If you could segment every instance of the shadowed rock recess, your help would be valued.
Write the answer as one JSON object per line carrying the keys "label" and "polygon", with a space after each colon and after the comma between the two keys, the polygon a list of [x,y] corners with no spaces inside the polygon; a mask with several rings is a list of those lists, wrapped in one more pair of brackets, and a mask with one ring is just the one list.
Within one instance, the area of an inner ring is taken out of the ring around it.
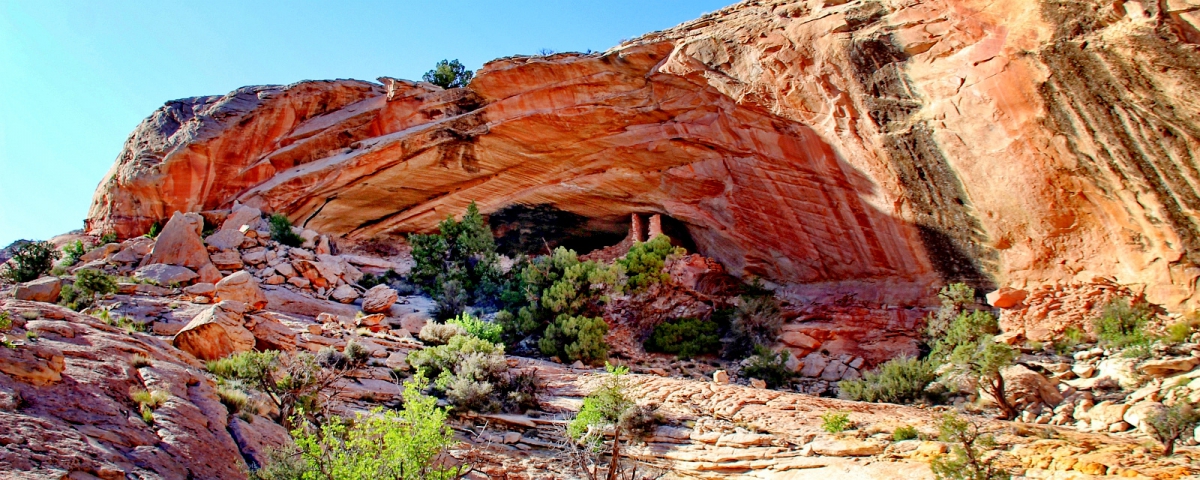
{"label": "shadowed rock recess", "polygon": [[602,53],[511,57],[488,62],[468,87],[452,90],[398,79],[309,81],[286,86],[246,87],[225,95],[170,101],[138,126],[94,196],[87,229],[133,237],[178,212],[227,208],[237,202],[285,214],[297,224],[355,242],[398,233],[431,231],[439,220],[476,200],[483,212],[513,219],[512,245],[542,242],[525,224],[543,218],[566,219],[548,235],[561,242],[589,245],[588,234],[609,235],[633,213],[660,213],[685,227],[698,252],[718,260],[734,275],[762,277],[802,295],[846,291],[883,301],[930,296],[945,280],[965,281],[986,290],[999,286],[1026,288],[1046,283],[1110,281],[1142,285],[1150,301],[1177,308],[1196,298],[1200,195],[1200,103],[1199,5],[1193,0],[1134,1],[988,0],[746,1],[671,29],[643,36]]}

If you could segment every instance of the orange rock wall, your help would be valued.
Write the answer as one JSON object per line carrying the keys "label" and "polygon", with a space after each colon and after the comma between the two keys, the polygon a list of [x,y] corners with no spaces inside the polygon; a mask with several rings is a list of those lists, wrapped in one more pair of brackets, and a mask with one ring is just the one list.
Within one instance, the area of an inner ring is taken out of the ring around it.
{"label": "orange rock wall", "polygon": [[481,68],[469,89],[444,90],[425,84],[382,78],[383,86],[354,81],[310,82],[169,103],[135,131],[97,196],[88,220],[91,230],[133,235],[178,210],[220,209],[237,201],[288,214],[295,222],[354,241],[400,232],[427,230],[474,199],[487,214],[514,204],[548,204],[589,218],[622,219],[633,213],[660,213],[685,224],[700,252],[717,259],[736,275],[765,277],[801,296],[851,294],[887,302],[928,298],[941,282],[960,279],[984,288],[1105,280],[1143,286],[1150,300],[1177,308],[1195,296],[1200,172],[1195,163],[1200,147],[1200,58],[1196,44],[1200,5],[1197,1],[985,0],[766,0],[741,3],[667,31],[653,33],[600,54],[502,58]]}

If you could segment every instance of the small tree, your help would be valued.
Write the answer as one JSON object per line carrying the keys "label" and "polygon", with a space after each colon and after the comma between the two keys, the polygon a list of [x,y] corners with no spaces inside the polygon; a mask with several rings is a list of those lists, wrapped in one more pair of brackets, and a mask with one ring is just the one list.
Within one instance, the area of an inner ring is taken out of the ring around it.
{"label": "small tree", "polygon": [[564,361],[572,361],[577,360],[585,363],[594,364],[606,359],[609,346],[604,339],[608,331],[608,324],[600,317],[569,316],[564,314],[559,316],[552,324],[547,327],[544,337],[538,343],[539,347],[543,354],[550,356],[557,356]]}
{"label": "small tree", "polygon": [[[650,409],[638,406],[627,394],[627,386],[623,376],[629,372],[627,367],[605,364],[608,374],[599,388],[587,396],[579,413],[568,425],[566,433],[570,440],[566,445],[568,460],[576,471],[589,480],[597,480],[604,478],[611,480],[637,478],[638,463],[624,468],[621,447],[622,438],[642,435],[656,421]],[[606,475],[602,475],[602,465],[598,454],[607,450],[610,457]],[[612,441],[606,441],[606,430],[613,428]]]}
{"label": "small tree", "polygon": [[34,280],[53,269],[53,262],[62,255],[50,242],[30,242],[18,246],[10,259],[11,265],[0,272],[0,277],[10,282],[17,283]]}
{"label": "small tree", "polygon": [[278,351],[252,352],[235,354],[206,364],[207,370],[222,380],[240,382],[263,393],[274,405],[277,411],[274,420],[290,430],[297,419],[302,418],[315,422],[329,396],[328,390],[337,381],[362,364],[349,362],[341,366],[323,368],[314,355],[303,352],[285,355]]}
{"label": "small tree", "polygon": [[76,311],[81,311],[94,305],[98,297],[118,292],[118,286],[115,278],[98,270],[86,269],[76,271],[76,278],[74,284],[64,286],[61,293],[60,304]]}
{"label": "small tree", "polygon": [[1145,421],[1151,428],[1151,435],[1163,445],[1163,456],[1169,456],[1173,455],[1175,443],[1185,434],[1194,430],[1200,422],[1200,412],[1193,406],[1182,400],[1178,401],[1147,417]]}
{"label": "small tree", "polygon": [[1002,370],[1012,365],[1017,356],[1017,351],[1006,344],[994,342],[989,338],[978,343],[963,345],[956,349],[951,357],[951,361],[958,371],[969,374],[978,380],[981,388],[994,398],[1002,412],[1004,419],[1011,419],[1017,416],[1017,409],[1007,400],[1005,381],[1002,374]]}
{"label": "small tree", "polygon": [[292,224],[288,217],[282,214],[274,214],[269,219],[269,224],[272,240],[284,245],[291,247],[300,247],[303,243],[303,239],[292,230]]}
{"label": "small tree", "polygon": [[70,266],[76,264],[82,256],[88,252],[80,239],[63,246],[63,257],[62,266]]}
{"label": "small tree", "polygon": [[940,455],[931,462],[931,468],[937,480],[1008,480],[1011,474],[994,465],[993,459],[985,458],[986,451],[996,446],[995,439],[990,435],[983,434],[979,424],[964,419],[952,413],[944,414],[939,423],[940,440],[951,444],[951,456]]}
{"label": "small tree", "polygon": [[681,248],[673,247],[670,242],[670,238],[665,235],[659,235],[649,241],[635,243],[624,257],[618,259],[617,263],[623,267],[628,277],[628,286],[632,292],[636,293],[644,291],[652,285],[669,281],[670,275],[663,271],[666,258],[671,255],[680,255],[686,252]]}
{"label": "small tree", "polygon": [[778,300],[774,296],[764,295],[762,296],[743,296],[741,302],[734,311],[730,327],[730,341],[726,347],[725,357],[733,358],[742,357],[754,351],[756,346],[766,346],[775,342],[779,331],[782,325],[782,316]]}
{"label": "small tree", "polygon": [[450,458],[440,455],[455,443],[452,430],[446,425],[447,411],[436,406],[436,399],[422,395],[423,380],[418,377],[404,384],[404,408],[396,412],[377,407],[367,415],[359,413],[351,421],[334,416],[317,429],[297,428],[291,432],[295,442],[294,449],[275,452],[265,466],[253,473],[252,478],[264,480],[326,479],[331,480],[372,479],[395,480],[447,480],[460,478],[467,466],[451,466],[446,462]]}
{"label": "small tree", "polygon": [[454,60],[443,60],[437,63],[434,69],[429,71],[423,75],[423,80],[446,89],[466,87],[472,79],[474,74],[463,65],[456,59]]}
{"label": "small tree", "polygon": [[1146,347],[1155,339],[1145,331],[1145,327],[1153,317],[1153,312],[1149,305],[1144,302],[1131,302],[1126,298],[1116,298],[1107,303],[1103,308],[1100,316],[1094,320],[1096,334],[1101,343],[1120,348],[1141,346]]}

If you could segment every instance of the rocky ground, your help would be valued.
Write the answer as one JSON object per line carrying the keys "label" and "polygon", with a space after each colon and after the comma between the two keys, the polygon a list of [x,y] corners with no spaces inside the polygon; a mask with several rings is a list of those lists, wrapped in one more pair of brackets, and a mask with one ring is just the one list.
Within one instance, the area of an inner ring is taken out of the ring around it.
{"label": "rocky ground", "polygon": [[[414,337],[428,319],[433,302],[424,297],[403,295],[387,285],[364,289],[355,284],[365,272],[403,271],[408,263],[404,254],[340,253],[318,232],[299,230],[306,244],[292,249],[272,241],[262,214],[255,209],[239,206],[231,211],[175,215],[156,239],[141,237],[94,248],[69,270],[101,269],[122,277],[119,289],[88,316],[53,304],[69,274],[17,285],[0,295],[0,308],[14,323],[5,334],[15,348],[0,348],[0,477],[21,478],[239,478],[271,448],[289,440],[284,429],[263,416],[231,416],[216,397],[214,380],[202,370],[203,361],[251,348],[317,351],[329,345],[340,350],[352,337],[371,352],[369,365],[338,385],[338,407],[347,413],[394,402],[401,391],[395,379],[406,375],[408,353],[424,345]],[[947,451],[947,445],[934,440],[936,415],[951,409],[973,412],[998,439],[997,461],[1028,478],[1092,478],[1101,476],[1179,478],[1200,473],[1196,435],[1187,435],[1176,456],[1164,459],[1145,433],[1144,417],[1175,396],[1200,402],[1200,347],[1196,339],[1154,351],[1149,360],[1128,359],[1116,352],[1081,344],[1060,355],[1025,347],[1017,365],[1004,372],[1013,398],[1023,412],[1017,422],[988,420],[986,403],[973,396],[959,396],[952,407],[913,407],[845,401],[806,394],[834,394],[839,379],[854,378],[890,353],[916,347],[913,333],[927,310],[871,305],[850,300],[827,305],[786,302],[786,322],[777,347],[797,353],[790,366],[801,378],[789,391],[764,389],[758,381],[739,375],[740,365],[710,357],[687,361],[641,351],[636,326],[621,319],[676,315],[683,309],[712,308],[716,300],[697,285],[717,267],[691,256],[669,266],[673,279],[654,294],[659,302],[631,299],[614,302],[613,359],[631,366],[630,386],[638,402],[656,407],[664,422],[626,452],[672,478],[930,478],[929,459]],[[477,467],[471,478],[572,478],[561,460],[564,425],[601,378],[603,371],[510,355],[510,367],[535,372],[543,387],[539,409],[516,415],[461,415],[452,422],[463,443],[450,454]],[[147,424],[130,398],[131,389],[162,390],[170,395]],[[837,435],[822,431],[820,415],[831,411],[848,412],[854,428]],[[923,439],[892,442],[892,431],[899,426],[916,426]],[[1016,344],[1021,337],[1014,333],[1001,337]],[[220,226],[202,237],[204,224]]]}

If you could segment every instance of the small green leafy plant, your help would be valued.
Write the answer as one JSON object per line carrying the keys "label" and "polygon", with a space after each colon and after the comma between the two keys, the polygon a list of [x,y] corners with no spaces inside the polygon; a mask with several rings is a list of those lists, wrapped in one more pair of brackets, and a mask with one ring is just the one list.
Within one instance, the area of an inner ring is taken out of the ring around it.
{"label": "small green leafy plant", "polygon": [[29,242],[17,247],[10,261],[11,265],[0,271],[0,277],[10,282],[17,283],[34,280],[50,271],[53,266],[53,262],[62,255],[50,242]]}
{"label": "small green leafy plant", "polygon": [[1093,321],[1097,337],[1103,345],[1119,348],[1125,348],[1133,346],[1149,346],[1155,338],[1146,331],[1146,326],[1153,317],[1153,312],[1145,302],[1132,302],[1126,298],[1116,298],[1107,303],[1103,308],[1101,314]]}
{"label": "small green leafy plant", "polygon": [[271,234],[271,239],[281,244],[291,247],[300,247],[303,243],[303,239],[292,230],[292,224],[288,217],[282,214],[277,213],[270,216],[268,221]]}
{"label": "small green leafy plant", "polygon": [[838,385],[840,396],[850,400],[872,402],[899,403],[910,403],[926,398],[926,387],[936,379],[935,366],[931,360],[924,360],[911,357],[900,357],[881,364],[874,370],[865,372],[861,379],[840,381]]}
{"label": "small green leafy plant", "polygon": [[932,461],[931,468],[937,480],[1007,480],[1012,477],[1008,472],[994,464],[994,461],[986,456],[987,451],[997,446],[994,438],[981,432],[980,425],[962,418],[952,413],[946,413],[939,422],[940,440],[951,444],[951,455],[940,455]]}
{"label": "small green leafy plant", "polygon": [[664,270],[665,261],[669,255],[679,255],[684,253],[682,248],[673,247],[670,242],[670,238],[665,235],[659,235],[649,241],[635,243],[625,256],[616,261],[623,268],[628,278],[628,286],[632,293],[638,293],[646,290],[652,285],[669,281],[670,277]]}
{"label": "small green leafy plant", "polygon": [[539,347],[543,354],[550,356],[556,356],[565,361],[579,361],[589,364],[594,364],[606,360],[609,347],[604,338],[608,331],[608,326],[602,317],[591,317],[560,315],[552,324],[548,326],[543,337],[539,342]]}
{"label": "small green leafy plant", "polygon": [[99,270],[83,269],[75,272],[76,278],[74,284],[63,286],[60,296],[59,304],[76,311],[81,311],[94,305],[98,298],[105,295],[117,293],[118,286],[115,278]]}
{"label": "small green leafy plant", "polygon": [[136,388],[130,391],[130,397],[137,405],[143,420],[148,424],[154,424],[153,411],[167,401],[170,397],[169,393],[159,390],[155,390],[149,391]]}
{"label": "small green leafy plant", "polygon": [[463,65],[456,59],[454,60],[443,60],[437,63],[434,69],[425,73],[422,78],[426,82],[439,86],[445,89],[466,87],[472,79],[474,74]]}
{"label": "small green leafy plant", "polygon": [[914,426],[903,426],[896,428],[893,432],[893,441],[897,442],[916,439],[919,438],[919,434],[917,430]]}
{"label": "small green leafy plant", "polygon": [[80,239],[63,246],[63,258],[62,265],[69,266],[76,264],[82,256],[88,252]]}
{"label": "small green leafy plant", "polygon": [[465,312],[445,322],[450,325],[458,325],[468,334],[495,344],[502,344],[501,338],[502,328],[500,324],[485,321],[468,313]]}
{"label": "small green leafy plant", "polygon": [[822,425],[822,429],[829,433],[834,434],[843,432],[851,427],[852,423],[847,412],[838,412],[828,411],[821,415]]}
{"label": "small green leafy plant", "polygon": [[1175,444],[1182,437],[1195,429],[1200,422],[1200,409],[1181,400],[1177,400],[1173,403],[1147,417],[1145,421],[1150,426],[1151,434],[1163,447],[1163,456],[1173,456]]}
{"label": "small green leafy plant", "polygon": [[742,370],[742,376],[763,380],[769,388],[777,388],[788,384],[795,374],[786,366],[791,354],[789,350],[783,349],[778,352],[774,352],[762,345],[755,347],[755,354],[750,357],[749,362]]}

